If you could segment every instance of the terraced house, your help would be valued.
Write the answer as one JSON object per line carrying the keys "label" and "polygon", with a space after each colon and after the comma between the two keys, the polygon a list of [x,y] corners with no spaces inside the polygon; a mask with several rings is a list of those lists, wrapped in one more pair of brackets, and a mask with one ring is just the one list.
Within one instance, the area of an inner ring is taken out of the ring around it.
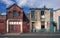
{"label": "terraced house", "polygon": [[56,25],[53,19],[54,19],[53,16],[53,11],[54,13],[53,8],[46,8],[46,6],[42,7],[44,8],[30,8],[30,12],[29,10],[30,14],[30,32],[56,32],[58,24],[57,27]]}

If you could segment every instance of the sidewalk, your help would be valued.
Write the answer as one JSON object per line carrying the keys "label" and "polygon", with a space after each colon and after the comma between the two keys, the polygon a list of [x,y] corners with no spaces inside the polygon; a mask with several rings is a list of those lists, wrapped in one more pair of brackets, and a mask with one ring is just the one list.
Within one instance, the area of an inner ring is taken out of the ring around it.
{"label": "sidewalk", "polygon": [[60,33],[8,33],[6,34],[1,34],[4,36],[60,36]]}

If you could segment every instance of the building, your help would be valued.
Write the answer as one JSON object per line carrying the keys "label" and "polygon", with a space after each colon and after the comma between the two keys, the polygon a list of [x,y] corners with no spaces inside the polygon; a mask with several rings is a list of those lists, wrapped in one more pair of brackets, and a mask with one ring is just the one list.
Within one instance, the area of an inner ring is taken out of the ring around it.
{"label": "building", "polygon": [[0,33],[6,33],[6,15],[1,15],[0,13]]}
{"label": "building", "polygon": [[57,27],[57,31],[60,32],[60,9],[56,9],[58,10],[55,10],[53,14],[54,22],[56,23]]}
{"label": "building", "polygon": [[15,4],[13,4],[13,5],[7,8],[6,9],[6,15],[2,15],[0,12],[0,33],[21,33],[34,32],[60,32],[60,12],[59,14],[60,10],[60,9],[56,10],[53,10],[53,8],[46,8],[46,6],[45,6],[42,8],[30,8],[29,13],[27,14],[25,14],[24,10],[22,10],[24,9]]}
{"label": "building", "polygon": [[56,28],[54,31],[53,19],[53,8],[46,8],[45,6],[42,8],[30,8],[30,12],[29,10],[30,14],[30,32],[55,32]]}
{"label": "building", "polygon": [[14,4],[13,5],[6,9],[6,15],[0,15],[0,32],[7,33],[23,33],[31,31],[28,29],[30,29],[29,25],[29,21],[23,10],[23,8],[20,8],[18,5]]}

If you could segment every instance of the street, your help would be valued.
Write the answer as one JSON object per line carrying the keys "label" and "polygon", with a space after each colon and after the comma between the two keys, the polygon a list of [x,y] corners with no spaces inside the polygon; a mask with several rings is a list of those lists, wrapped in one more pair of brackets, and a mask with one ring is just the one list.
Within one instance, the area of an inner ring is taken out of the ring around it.
{"label": "street", "polygon": [[60,33],[22,33],[24,34],[16,35],[0,35],[0,38],[60,38]]}

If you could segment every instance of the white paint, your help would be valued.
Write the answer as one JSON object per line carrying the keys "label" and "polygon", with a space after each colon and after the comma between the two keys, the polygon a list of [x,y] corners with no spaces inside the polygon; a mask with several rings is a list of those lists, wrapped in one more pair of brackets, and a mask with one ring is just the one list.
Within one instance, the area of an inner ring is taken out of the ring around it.
{"label": "white paint", "polygon": [[21,24],[21,22],[9,22],[9,24]]}
{"label": "white paint", "polygon": [[45,28],[47,31],[47,21],[45,21]]}
{"label": "white paint", "polygon": [[16,24],[19,24],[19,22],[16,22]]}
{"label": "white paint", "polygon": [[13,24],[16,24],[14,21]]}
{"label": "white paint", "polygon": [[8,32],[8,21],[10,20],[7,20],[7,34]]}
{"label": "white paint", "polygon": [[45,18],[44,14],[43,16],[42,14],[41,18]]}
{"label": "white paint", "polygon": [[21,28],[21,32],[22,34],[23,30],[22,22],[20,22]]}

